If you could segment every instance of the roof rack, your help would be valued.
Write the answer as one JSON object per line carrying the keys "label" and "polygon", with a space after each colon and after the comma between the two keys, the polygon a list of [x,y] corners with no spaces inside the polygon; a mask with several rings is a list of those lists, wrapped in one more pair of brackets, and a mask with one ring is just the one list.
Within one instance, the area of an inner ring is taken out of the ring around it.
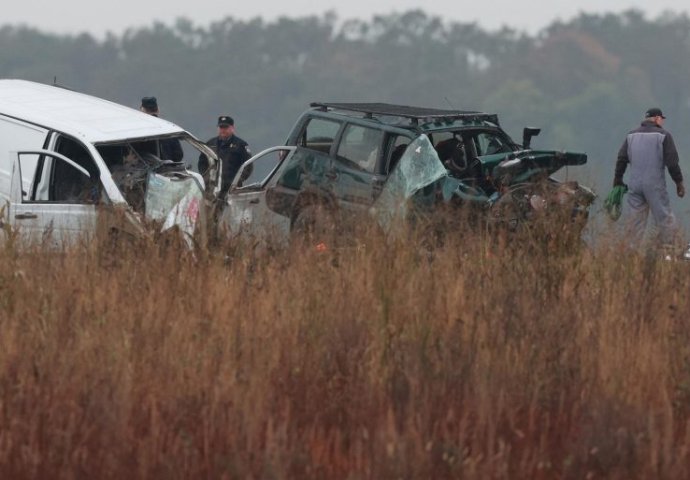
{"label": "roof rack", "polygon": [[363,113],[365,114],[365,118],[371,118],[375,115],[396,116],[411,119],[413,124],[417,125],[419,120],[424,120],[429,121],[450,119],[487,120],[498,125],[498,116],[495,114],[491,114],[475,111],[451,110],[380,103],[339,103],[313,102],[309,105],[314,108],[319,108],[325,111],[332,109]]}

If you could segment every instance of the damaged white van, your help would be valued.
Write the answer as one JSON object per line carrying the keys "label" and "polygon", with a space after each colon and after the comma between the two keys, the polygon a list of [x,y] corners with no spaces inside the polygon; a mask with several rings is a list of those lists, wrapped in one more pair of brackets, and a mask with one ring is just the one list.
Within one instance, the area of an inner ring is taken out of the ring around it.
{"label": "damaged white van", "polygon": [[[218,193],[219,164],[215,155],[208,147],[180,127],[170,122],[112,102],[59,87],[21,80],[0,79],[0,222],[7,227],[0,230],[16,232],[23,238],[58,246],[94,234],[100,229],[137,235],[151,230],[160,231],[175,227],[184,233],[188,242],[203,212],[204,198],[211,198]],[[208,157],[210,167],[204,179],[186,165],[195,165],[201,155]],[[179,143],[183,152],[182,160],[167,158],[171,141]]]}

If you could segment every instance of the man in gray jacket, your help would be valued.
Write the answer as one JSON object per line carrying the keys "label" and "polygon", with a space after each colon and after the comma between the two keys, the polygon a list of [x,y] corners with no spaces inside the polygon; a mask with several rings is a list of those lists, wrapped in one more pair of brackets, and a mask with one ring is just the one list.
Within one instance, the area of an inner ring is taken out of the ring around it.
{"label": "man in gray jacket", "polygon": [[678,233],[677,221],[670,207],[669,195],[666,188],[665,169],[667,169],[676,186],[677,195],[682,198],[685,194],[682,173],[679,166],[678,154],[672,135],[663,128],[665,117],[659,108],[650,108],[645,115],[645,119],[638,128],[628,133],[624,142],[619,151],[614,176],[614,186],[623,185],[623,176],[629,163],[630,169],[627,200],[628,216],[626,224],[630,242],[634,246],[639,246],[643,237],[650,209],[654,221],[659,231],[662,246],[671,246]]}

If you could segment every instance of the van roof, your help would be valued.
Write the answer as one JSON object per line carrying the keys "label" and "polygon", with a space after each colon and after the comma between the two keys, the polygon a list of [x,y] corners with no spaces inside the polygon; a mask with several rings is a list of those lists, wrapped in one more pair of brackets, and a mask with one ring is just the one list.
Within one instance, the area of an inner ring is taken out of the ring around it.
{"label": "van roof", "polygon": [[0,82],[0,114],[9,116],[75,136],[87,142],[98,143],[133,138],[139,138],[183,132],[182,128],[168,121],[144,113],[137,110],[96,97],[59,87],[29,81],[3,78]]}

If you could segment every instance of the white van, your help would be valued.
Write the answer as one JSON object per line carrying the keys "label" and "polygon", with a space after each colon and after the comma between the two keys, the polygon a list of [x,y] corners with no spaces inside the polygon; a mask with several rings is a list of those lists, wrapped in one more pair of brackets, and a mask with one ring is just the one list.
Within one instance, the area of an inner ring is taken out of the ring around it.
{"label": "white van", "polygon": [[[189,133],[173,123],[112,102],[59,87],[21,80],[0,80],[0,214],[0,223],[11,226],[0,230],[18,232],[23,237],[59,245],[95,232],[100,227],[137,233],[145,232],[144,223],[163,229],[176,225],[184,232],[192,233],[202,210],[204,195],[210,198],[218,193],[219,163],[213,152]],[[191,170],[201,155],[208,156],[210,167],[206,185],[199,174]],[[170,142],[180,143],[183,154],[182,158],[167,159]]]}

